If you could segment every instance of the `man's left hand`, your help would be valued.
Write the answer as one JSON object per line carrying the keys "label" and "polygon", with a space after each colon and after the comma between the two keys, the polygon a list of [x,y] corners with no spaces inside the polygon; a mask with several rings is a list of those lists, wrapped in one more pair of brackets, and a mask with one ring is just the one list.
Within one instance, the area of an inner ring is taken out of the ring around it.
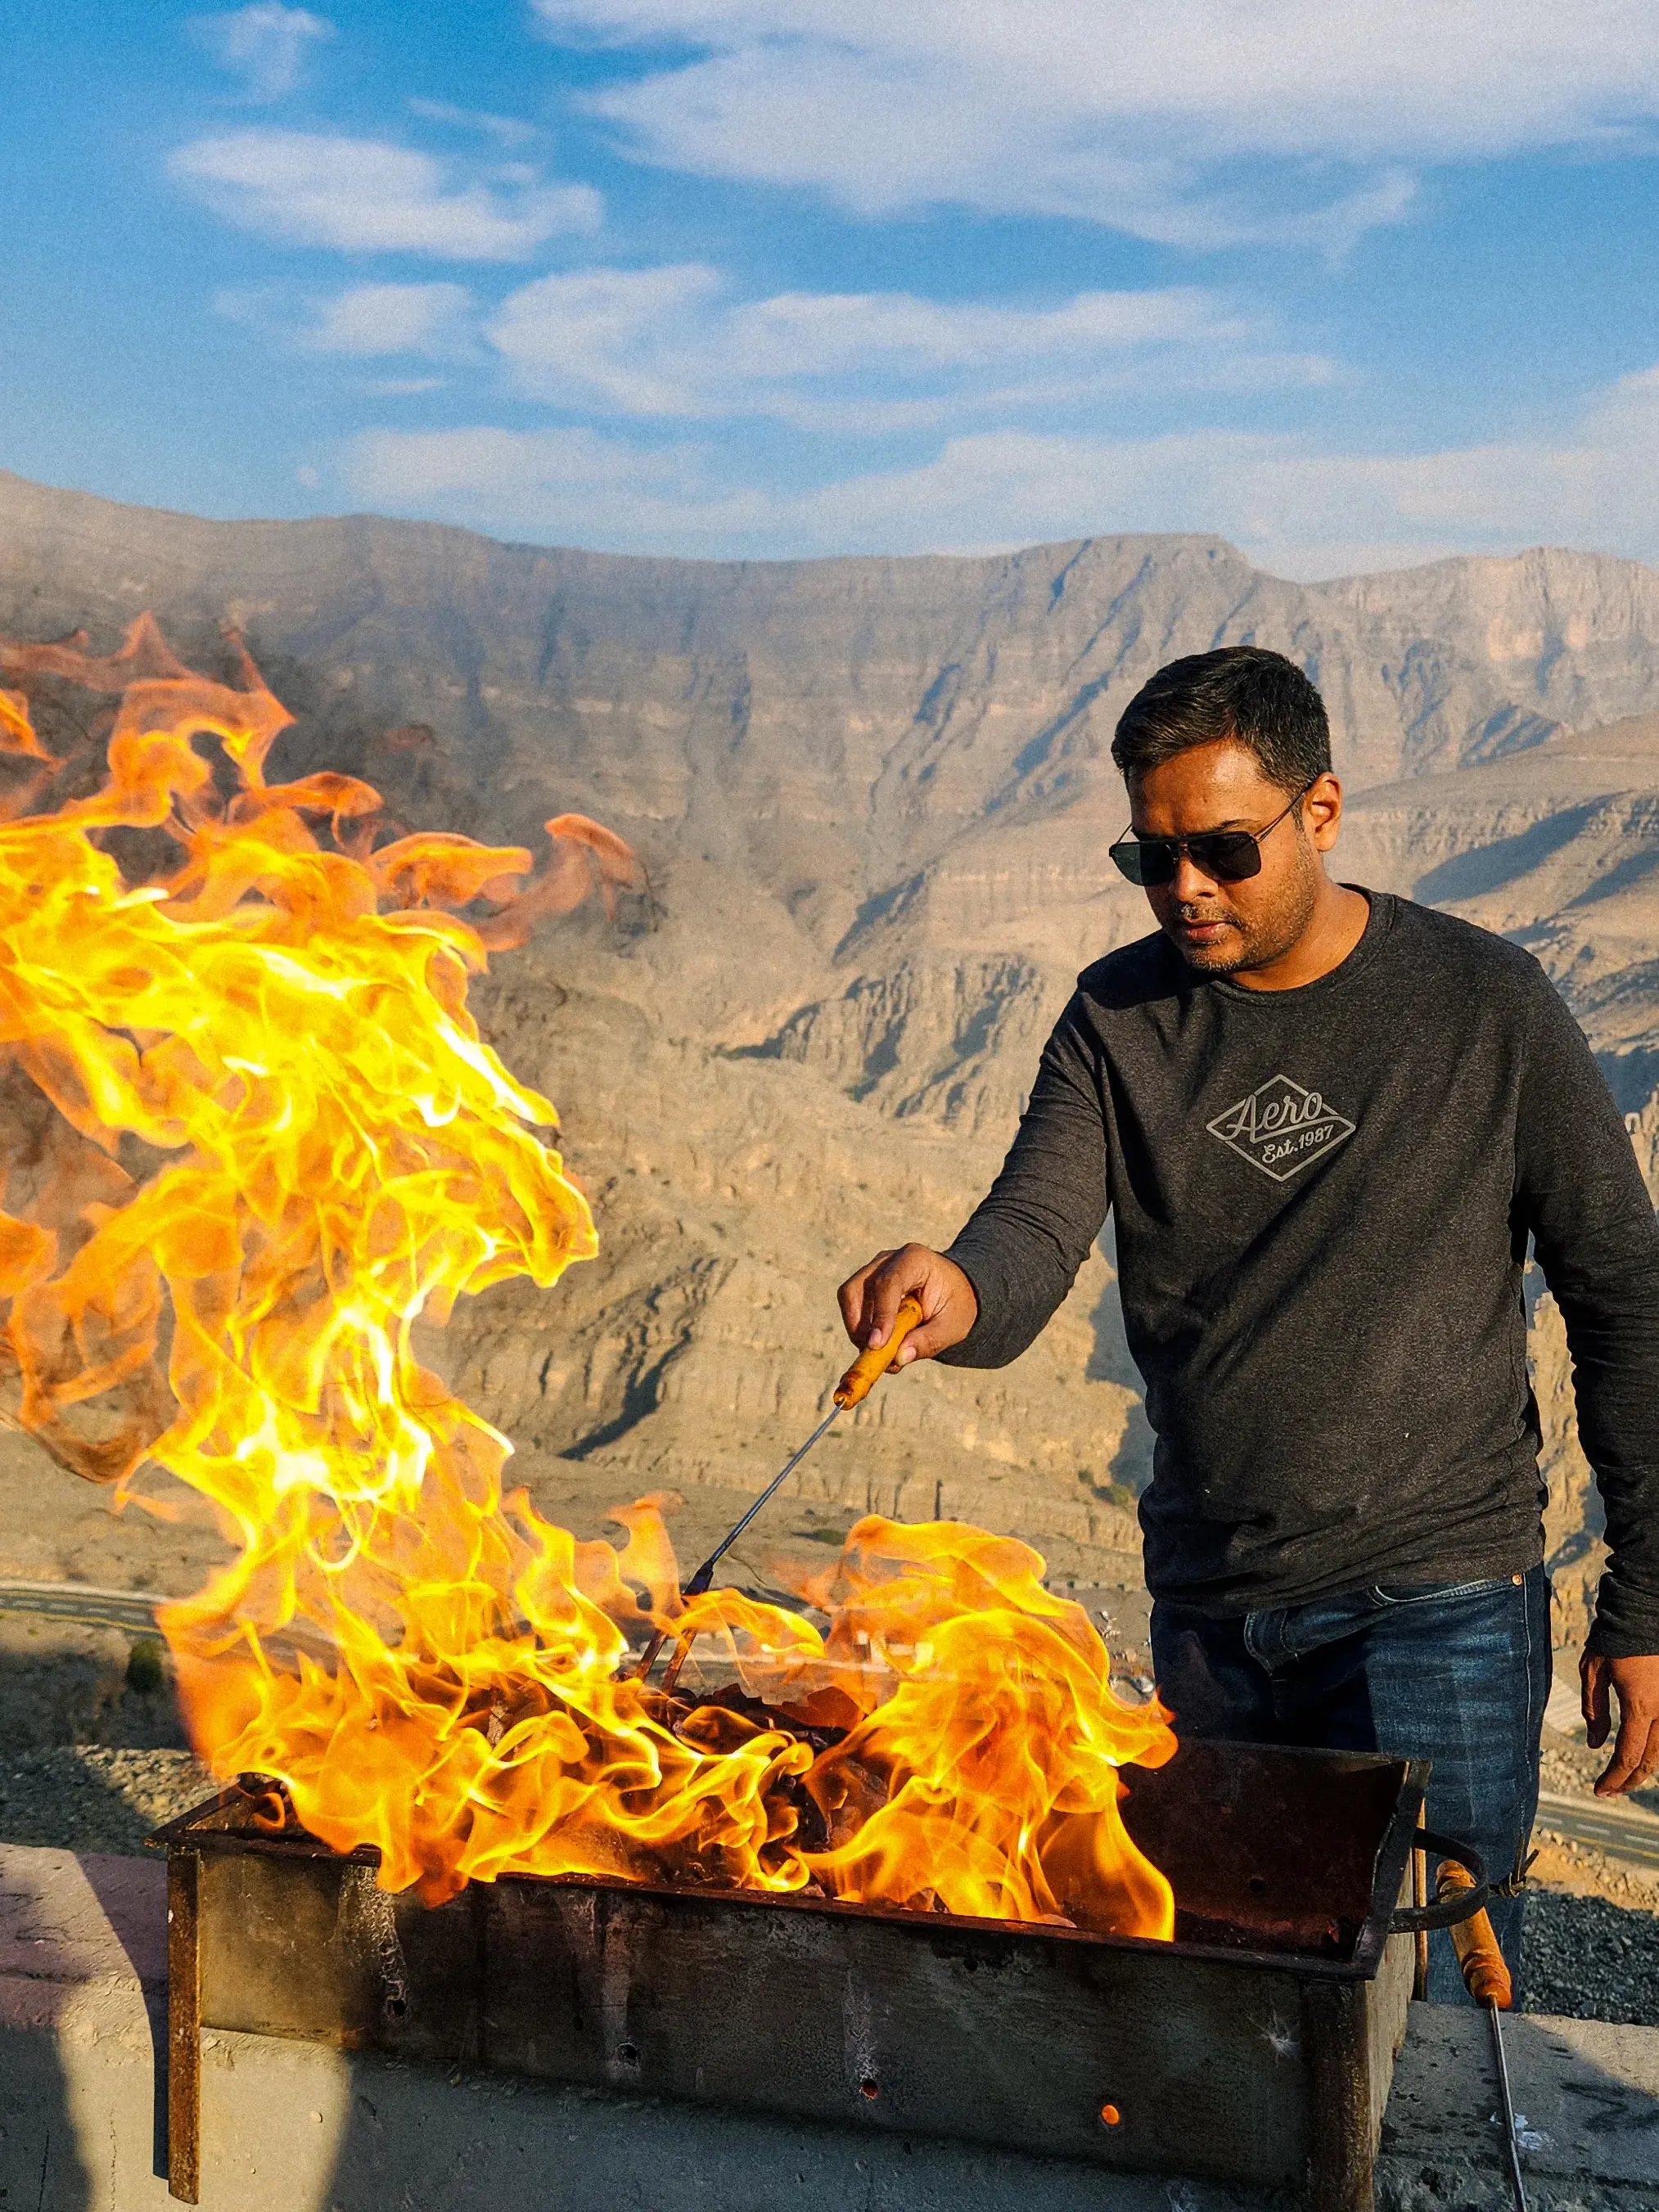
{"label": "man's left hand", "polygon": [[1615,1658],[1587,1649],[1580,1662],[1582,1705],[1589,1747],[1598,1749],[1606,1742],[1612,1727],[1610,1693],[1617,1693],[1619,1716],[1616,1740],[1609,1763],[1595,1784],[1597,1796],[1610,1796],[1643,1787],[1659,1769],[1659,1654]]}

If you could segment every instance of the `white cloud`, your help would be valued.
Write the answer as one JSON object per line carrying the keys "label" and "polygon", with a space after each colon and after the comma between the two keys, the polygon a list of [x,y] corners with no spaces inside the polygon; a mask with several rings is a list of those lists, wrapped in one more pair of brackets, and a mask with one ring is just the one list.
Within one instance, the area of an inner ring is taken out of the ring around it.
{"label": "white cloud", "polygon": [[696,393],[681,388],[673,334],[690,320],[702,322],[723,289],[722,277],[712,268],[689,264],[640,270],[592,270],[538,279],[510,297],[486,329],[486,336],[512,365],[519,388],[525,395],[585,404],[595,402],[630,413],[694,414],[701,410]]}
{"label": "white cloud", "polygon": [[649,543],[683,534],[690,518],[720,514],[726,523],[742,528],[763,520],[767,501],[755,493],[719,494],[710,488],[701,449],[688,446],[647,451],[580,428],[515,431],[482,428],[403,433],[376,429],[356,439],[348,456],[348,481],[354,495],[407,512],[439,514],[507,532],[521,527],[539,535]]}
{"label": "white cloud", "polygon": [[1173,385],[1320,381],[1330,372],[1322,361],[1261,352],[1260,326],[1200,288],[1083,293],[1052,308],[937,302],[904,293],[847,295],[789,293],[750,301],[735,298],[722,273],[700,264],[639,269],[593,268],[544,276],[511,295],[485,328],[523,397],[645,417],[769,415],[805,427],[866,432],[923,426],[968,413],[1062,406],[1134,381]]}
{"label": "white cloud", "polygon": [[[214,312],[291,352],[371,358],[413,355],[449,362],[479,359],[473,296],[465,287],[452,283],[371,283],[353,286],[331,297],[319,297],[283,283],[219,289],[213,297]],[[426,379],[418,388],[434,388],[441,380]]]}
{"label": "white cloud", "polygon": [[502,262],[526,259],[556,233],[594,230],[603,212],[599,194],[586,185],[547,185],[521,164],[499,167],[487,176],[458,176],[432,156],[386,142],[276,130],[249,129],[197,141],[175,150],[167,164],[172,175],[228,221],[283,241],[357,252],[401,252],[432,258]]}
{"label": "white cloud", "polygon": [[548,33],[623,44],[691,46],[696,58],[604,88],[590,101],[644,160],[696,173],[815,187],[866,213],[951,200],[991,210],[1081,216],[1162,239],[1206,246],[1258,237],[1339,246],[1361,229],[1402,213],[1420,167],[1534,149],[1648,143],[1659,104],[1659,14],[1649,0],[1510,0],[1496,10],[1448,0],[533,0]]}
{"label": "white cloud", "polygon": [[1263,566],[1304,577],[1335,575],[1468,551],[1507,552],[1540,541],[1659,559],[1659,368],[1597,393],[1560,434],[1403,456],[1379,456],[1322,447],[1309,438],[1209,429],[1139,441],[1001,429],[951,439],[927,462],[788,493],[720,480],[706,453],[690,446],[657,451],[585,431],[374,433],[348,455],[353,492],[368,501],[489,528],[626,550],[734,556],[976,550],[1116,532],[1187,531],[1231,537]]}
{"label": "white cloud", "polygon": [[536,126],[520,119],[465,108],[447,102],[412,97],[406,102],[409,112],[422,119],[457,129],[481,134],[509,149],[522,148],[538,140],[542,135]]}
{"label": "white cloud", "polygon": [[1327,576],[1470,551],[1505,552],[1542,541],[1650,558],[1659,556],[1659,370],[1599,393],[1556,438],[1537,437],[1399,456],[1338,451],[1304,437],[1204,429],[1138,441],[1000,432],[954,440],[920,467],[846,481],[811,495],[811,524],[819,543],[884,544],[902,532],[910,544],[1005,544],[1111,530],[1218,532],[1237,542],[1264,566],[1304,577]]}
{"label": "white cloud", "polygon": [[322,305],[313,324],[300,340],[303,350],[370,357],[410,353],[448,356],[470,349],[472,299],[464,286],[434,282],[428,284],[368,284],[354,287]]}
{"label": "white cloud", "polygon": [[253,0],[253,3],[230,12],[192,18],[189,27],[193,36],[223,67],[244,78],[249,97],[260,101],[279,99],[295,88],[301,80],[311,48],[335,34],[333,23],[306,9],[282,5],[280,0]]}

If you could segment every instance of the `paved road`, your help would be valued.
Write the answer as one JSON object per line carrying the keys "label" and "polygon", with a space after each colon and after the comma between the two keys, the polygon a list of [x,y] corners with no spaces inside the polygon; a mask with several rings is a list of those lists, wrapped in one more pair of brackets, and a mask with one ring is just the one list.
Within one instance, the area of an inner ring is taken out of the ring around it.
{"label": "paved road", "polygon": [[1540,1793],[1537,1831],[1578,1842],[1644,1869],[1659,1869],[1659,1816],[1644,1808],[1610,1801],[1589,1801],[1547,1791]]}
{"label": "paved road", "polygon": [[155,1594],[106,1590],[88,1586],[40,1583],[0,1578],[0,1613],[20,1613],[75,1621],[82,1625],[154,1631],[155,1608],[167,1601]]}
{"label": "paved road", "polygon": [[[109,1590],[89,1586],[35,1583],[0,1577],[0,1613],[19,1613],[79,1623],[85,1626],[155,1632],[155,1609],[169,1601],[166,1596],[152,1593]],[[302,1647],[316,1656],[325,1656],[333,1647],[299,1626],[266,1638],[265,1649],[276,1656]]]}

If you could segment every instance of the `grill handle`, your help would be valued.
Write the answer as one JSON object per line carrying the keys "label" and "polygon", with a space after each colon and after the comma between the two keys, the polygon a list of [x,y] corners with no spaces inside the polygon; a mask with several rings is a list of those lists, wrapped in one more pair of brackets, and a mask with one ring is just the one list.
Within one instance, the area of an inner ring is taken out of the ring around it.
{"label": "grill handle", "polygon": [[1465,1869],[1472,1879],[1471,1886],[1425,1905],[1396,1908],[1389,1924],[1390,1936],[1448,1928],[1464,1921],[1487,1904],[1491,1887],[1482,1859],[1471,1845],[1446,1838],[1426,1828],[1418,1829],[1413,1838],[1413,1850],[1453,1861]]}

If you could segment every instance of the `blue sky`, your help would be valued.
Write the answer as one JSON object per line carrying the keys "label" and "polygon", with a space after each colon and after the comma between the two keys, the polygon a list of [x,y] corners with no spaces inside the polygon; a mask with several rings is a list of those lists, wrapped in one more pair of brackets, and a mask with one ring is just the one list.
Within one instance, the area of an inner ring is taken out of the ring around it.
{"label": "blue sky", "polygon": [[1659,560],[1659,14],[1646,0],[440,0],[207,10],[9,0],[7,27],[0,465],[45,481],[219,516],[373,510],[452,520],[514,538],[706,556],[971,550],[1121,530],[1218,531],[1279,572],[1313,577],[1546,541]]}

